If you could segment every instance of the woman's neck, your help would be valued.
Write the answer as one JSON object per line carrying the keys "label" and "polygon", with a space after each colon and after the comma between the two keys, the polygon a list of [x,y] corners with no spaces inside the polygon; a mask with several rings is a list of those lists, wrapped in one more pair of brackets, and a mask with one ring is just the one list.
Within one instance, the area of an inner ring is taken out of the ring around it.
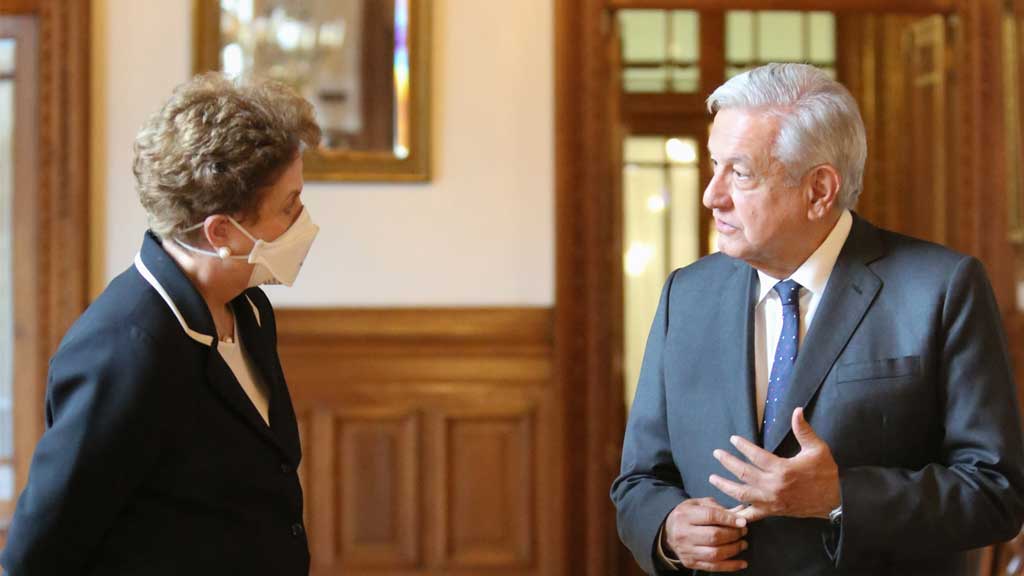
{"label": "woman's neck", "polygon": [[242,290],[224,287],[232,281],[220,270],[219,262],[207,257],[196,257],[172,241],[164,239],[162,244],[166,252],[180,267],[204,300],[215,324],[218,338],[224,340],[234,337],[234,318],[228,303],[240,294]]}

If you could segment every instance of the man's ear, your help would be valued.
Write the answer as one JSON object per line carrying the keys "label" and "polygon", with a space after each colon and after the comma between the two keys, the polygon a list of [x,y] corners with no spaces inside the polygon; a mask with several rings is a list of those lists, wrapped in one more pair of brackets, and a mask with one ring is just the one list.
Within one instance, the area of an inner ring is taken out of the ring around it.
{"label": "man's ear", "polygon": [[839,192],[842,182],[842,178],[836,169],[831,164],[822,164],[812,168],[805,177],[805,183],[808,196],[808,220],[821,220],[828,216],[837,204]]}

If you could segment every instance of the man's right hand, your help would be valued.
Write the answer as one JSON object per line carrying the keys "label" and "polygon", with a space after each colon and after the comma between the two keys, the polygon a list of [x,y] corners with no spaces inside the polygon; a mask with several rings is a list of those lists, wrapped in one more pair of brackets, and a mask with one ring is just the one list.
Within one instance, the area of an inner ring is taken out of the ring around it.
{"label": "man's right hand", "polygon": [[747,534],[746,519],[737,514],[739,507],[728,511],[712,498],[686,499],[676,507],[665,520],[662,545],[667,545],[685,567],[710,572],[732,572],[747,568],[747,562],[733,558],[748,547],[742,538]]}

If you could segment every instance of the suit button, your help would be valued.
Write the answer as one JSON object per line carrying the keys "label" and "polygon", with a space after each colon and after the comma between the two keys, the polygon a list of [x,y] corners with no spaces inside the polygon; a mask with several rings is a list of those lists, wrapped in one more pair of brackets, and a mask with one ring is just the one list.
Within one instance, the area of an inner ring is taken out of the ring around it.
{"label": "suit button", "polygon": [[288,464],[284,463],[283,462],[280,466],[280,468],[281,472],[286,474],[290,472],[291,468]]}
{"label": "suit button", "polygon": [[291,526],[291,532],[293,536],[298,537],[304,533],[304,529],[301,523],[296,523]]}

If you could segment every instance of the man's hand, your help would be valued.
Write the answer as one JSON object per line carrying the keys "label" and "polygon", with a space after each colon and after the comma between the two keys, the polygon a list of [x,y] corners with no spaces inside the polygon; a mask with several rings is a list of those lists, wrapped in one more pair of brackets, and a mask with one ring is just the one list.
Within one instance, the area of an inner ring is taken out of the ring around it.
{"label": "man's hand", "polygon": [[838,468],[829,448],[804,418],[802,408],[797,408],[792,415],[792,429],[801,448],[800,452],[792,458],[781,458],[738,436],[731,437],[730,441],[750,462],[745,462],[723,450],[714,450],[713,455],[725,468],[734,474],[740,483],[734,482],[715,475],[710,476],[710,483],[729,496],[750,505],[738,513],[752,522],[771,516],[808,517],[825,518],[841,503]]}
{"label": "man's hand", "polygon": [[737,514],[738,509],[726,510],[712,498],[683,500],[666,518],[663,535],[664,540],[686,568],[715,572],[733,572],[746,568],[746,561],[731,559],[747,548],[747,544],[742,538],[747,534],[746,519]]}

